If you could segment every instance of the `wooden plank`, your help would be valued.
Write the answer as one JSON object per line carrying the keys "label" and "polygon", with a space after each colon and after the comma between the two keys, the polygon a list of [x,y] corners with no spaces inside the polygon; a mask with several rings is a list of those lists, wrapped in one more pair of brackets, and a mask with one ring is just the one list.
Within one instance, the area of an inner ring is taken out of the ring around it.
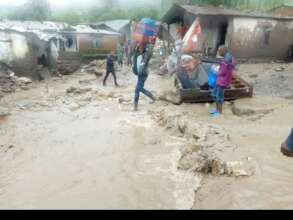
{"label": "wooden plank", "polygon": [[[231,87],[225,91],[225,100],[228,101],[234,100],[242,98],[249,98],[253,97],[253,87],[240,77],[236,75],[233,78]],[[192,89],[184,89],[180,88],[179,91],[183,102],[195,103],[208,102],[213,102],[213,99],[211,95],[211,91],[206,90]]]}

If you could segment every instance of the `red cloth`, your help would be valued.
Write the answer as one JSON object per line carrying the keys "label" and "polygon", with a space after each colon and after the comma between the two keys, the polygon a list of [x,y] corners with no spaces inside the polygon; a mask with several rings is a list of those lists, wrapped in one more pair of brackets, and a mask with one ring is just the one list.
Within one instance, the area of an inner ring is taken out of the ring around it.
{"label": "red cloth", "polygon": [[181,37],[181,39],[183,39],[188,29],[187,28],[184,24],[183,26],[181,26],[178,28],[178,32]]}
{"label": "red cloth", "polygon": [[198,39],[199,35],[202,31],[201,26],[199,20],[200,19],[196,19],[195,21],[188,31],[185,35],[184,39],[183,40],[183,51],[186,53],[191,53],[197,50],[198,44]]}

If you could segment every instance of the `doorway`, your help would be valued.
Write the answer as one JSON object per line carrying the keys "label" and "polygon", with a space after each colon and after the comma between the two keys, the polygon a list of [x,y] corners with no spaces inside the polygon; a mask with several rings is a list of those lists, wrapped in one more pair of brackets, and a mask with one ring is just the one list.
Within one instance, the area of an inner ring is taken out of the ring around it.
{"label": "doorway", "polygon": [[228,21],[226,21],[222,23],[219,26],[219,34],[218,38],[217,49],[222,45],[225,45],[226,41],[227,34],[228,30]]}

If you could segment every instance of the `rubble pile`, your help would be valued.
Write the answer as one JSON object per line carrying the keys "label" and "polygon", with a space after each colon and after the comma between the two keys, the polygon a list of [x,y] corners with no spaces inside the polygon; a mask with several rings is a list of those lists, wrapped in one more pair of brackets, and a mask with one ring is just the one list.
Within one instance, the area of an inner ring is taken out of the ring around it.
{"label": "rubble pile", "polygon": [[17,86],[17,82],[15,78],[6,74],[4,74],[0,72],[0,97],[4,95],[4,93],[11,93],[16,91]]}
{"label": "rubble pile", "polygon": [[15,76],[15,73],[13,72],[8,68],[2,65],[0,67],[0,98],[2,98],[3,97],[5,93],[11,93],[15,92],[18,88],[25,90],[27,90],[29,89],[28,85],[32,83],[32,80],[28,78],[24,77],[19,77]]}
{"label": "rubble pile", "polygon": [[57,67],[54,72],[55,75],[71,75],[75,73],[73,72],[75,72],[80,68],[80,64],[77,62],[65,62],[63,61],[61,62],[62,61],[58,62]]}
{"label": "rubble pile", "polygon": [[97,76],[98,77],[102,76],[103,75],[106,68],[106,61],[104,60],[95,60],[91,62],[87,65],[83,66],[82,71],[83,72],[85,72],[89,74],[93,74]]}
{"label": "rubble pile", "polygon": [[[212,125],[191,122],[187,116],[174,113],[169,113],[163,110],[151,112],[153,117],[158,123],[159,125],[164,127],[171,132],[171,134],[185,139],[186,142],[181,151],[182,155],[179,161],[178,169],[195,172],[203,174],[222,175],[234,177],[244,177],[253,175],[254,171],[252,164],[242,158],[238,160],[234,157],[228,157],[225,155],[233,155],[237,147],[231,142],[230,137],[222,128]],[[230,158],[233,158],[237,161],[230,161]]]}

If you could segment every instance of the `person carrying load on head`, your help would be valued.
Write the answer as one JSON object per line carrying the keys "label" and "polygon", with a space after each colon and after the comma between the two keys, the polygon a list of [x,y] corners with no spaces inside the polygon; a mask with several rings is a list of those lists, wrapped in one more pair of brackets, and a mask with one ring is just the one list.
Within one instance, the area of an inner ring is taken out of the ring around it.
{"label": "person carrying load on head", "polygon": [[135,48],[133,59],[133,70],[134,74],[138,77],[136,86],[135,90],[134,105],[134,111],[138,111],[138,104],[140,96],[140,93],[142,93],[152,100],[152,102],[156,102],[156,99],[152,93],[144,88],[144,86],[149,74],[149,62],[151,58],[152,54],[152,48],[147,48],[145,43],[140,43],[136,49]]}

